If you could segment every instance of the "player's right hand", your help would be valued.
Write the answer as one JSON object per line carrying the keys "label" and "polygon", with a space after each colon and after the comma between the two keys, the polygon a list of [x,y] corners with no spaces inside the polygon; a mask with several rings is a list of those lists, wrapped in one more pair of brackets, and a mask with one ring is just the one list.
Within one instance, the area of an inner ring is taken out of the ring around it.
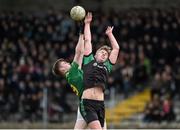
{"label": "player's right hand", "polygon": [[92,20],[92,13],[90,12],[88,12],[84,20],[85,25],[86,23],[90,23]]}

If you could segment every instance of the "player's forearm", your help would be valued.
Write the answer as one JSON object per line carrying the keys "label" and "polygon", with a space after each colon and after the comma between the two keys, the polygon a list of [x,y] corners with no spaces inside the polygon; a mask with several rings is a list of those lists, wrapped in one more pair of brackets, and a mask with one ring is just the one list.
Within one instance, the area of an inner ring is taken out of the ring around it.
{"label": "player's forearm", "polygon": [[85,23],[84,32],[85,45],[85,49],[84,51],[85,53],[83,54],[88,55],[92,52],[91,36],[90,23]]}
{"label": "player's forearm", "polygon": [[79,53],[79,52],[75,54],[74,59],[73,61],[77,63],[79,66],[79,68],[81,68],[84,54],[83,53]]}
{"label": "player's forearm", "polygon": [[84,54],[84,39],[82,34],[79,38],[79,40],[76,47],[75,52],[77,55],[79,53]]}
{"label": "player's forearm", "polygon": [[112,33],[108,34],[108,37],[110,41],[112,49],[115,50],[119,50],[119,48],[120,48],[118,43],[116,39]]}
{"label": "player's forearm", "polygon": [[87,41],[91,42],[91,36],[90,23],[85,23],[84,30],[84,34],[85,40],[89,40]]}
{"label": "player's forearm", "polygon": [[112,48],[112,50],[110,54],[109,58],[112,64],[115,64],[117,60],[119,52],[119,46],[113,34],[112,33],[108,34],[108,35]]}
{"label": "player's forearm", "polygon": [[81,68],[83,58],[84,52],[84,35],[80,35],[77,45],[75,51],[74,61],[79,65],[79,68]]}

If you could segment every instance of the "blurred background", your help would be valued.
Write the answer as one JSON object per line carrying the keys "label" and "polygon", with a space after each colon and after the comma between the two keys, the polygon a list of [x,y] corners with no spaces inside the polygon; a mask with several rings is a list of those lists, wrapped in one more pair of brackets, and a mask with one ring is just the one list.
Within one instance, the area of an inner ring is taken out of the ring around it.
{"label": "blurred background", "polygon": [[110,44],[104,33],[108,25],[114,26],[114,34],[121,48],[120,54],[117,62],[108,80],[108,88],[105,93],[106,99],[106,117],[108,128],[180,128],[180,32],[180,0],[80,0],[0,0],[0,128],[67,128],[72,129],[75,123],[78,100],[63,77],[56,78],[52,75],[51,70],[54,61],[61,57],[66,59],[72,61],[78,37],[78,24],[73,21],[69,15],[70,9],[75,5],[82,5],[87,11],[93,11],[92,33],[93,51],[103,44]]}

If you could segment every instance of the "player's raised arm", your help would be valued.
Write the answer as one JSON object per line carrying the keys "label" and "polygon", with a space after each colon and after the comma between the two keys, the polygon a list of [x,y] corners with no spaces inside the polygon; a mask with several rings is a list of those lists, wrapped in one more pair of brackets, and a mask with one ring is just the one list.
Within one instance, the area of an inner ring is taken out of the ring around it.
{"label": "player's raised arm", "polygon": [[84,21],[85,25],[84,26],[84,34],[85,40],[84,38],[85,42],[85,46],[84,55],[86,55],[86,56],[90,54],[92,51],[91,35],[90,25],[92,20],[92,13],[90,12],[88,12],[86,16]]}
{"label": "player's raised arm", "polygon": [[80,69],[82,65],[82,62],[84,54],[84,35],[82,34],[80,34],[78,42],[75,49],[75,53],[74,60],[73,61],[77,63],[79,66]]}
{"label": "player's raised arm", "polygon": [[112,50],[110,54],[109,59],[112,64],[115,64],[116,63],[119,52],[119,46],[112,32],[113,31],[113,27],[108,26],[106,30],[106,32],[105,32],[109,39],[111,44]]}

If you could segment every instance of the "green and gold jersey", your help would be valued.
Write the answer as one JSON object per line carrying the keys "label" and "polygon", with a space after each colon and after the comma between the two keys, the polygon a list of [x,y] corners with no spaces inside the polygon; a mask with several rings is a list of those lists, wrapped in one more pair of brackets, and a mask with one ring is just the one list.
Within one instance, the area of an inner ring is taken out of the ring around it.
{"label": "green and gold jersey", "polygon": [[66,74],[66,79],[67,81],[70,85],[72,89],[76,94],[77,95],[80,97],[81,97],[83,90],[83,71],[77,67],[79,67],[79,66],[76,62],[72,62],[71,64],[71,68],[70,69]]}

